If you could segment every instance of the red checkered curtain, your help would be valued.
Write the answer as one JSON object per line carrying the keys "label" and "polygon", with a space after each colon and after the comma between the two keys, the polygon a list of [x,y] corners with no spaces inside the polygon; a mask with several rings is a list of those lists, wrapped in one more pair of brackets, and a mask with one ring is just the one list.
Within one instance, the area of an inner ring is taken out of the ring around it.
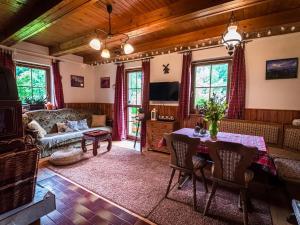
{"label": "red checkered curtain", "polygon": [[183,54],[183,59],[182,72],[180,90],[179,108],[178,111],[178,118],[181,123],[181,127],[183,124],[184,119],[188,118],[190,107],[189,108],[190,103],[191,85],[191,72],[192,58],[192,54],[191,52],[187,52]]}
{"label": "red checkered curtain", "polygon": [[13,53],[10,51],[2,49],[0,49],[0,66],[3,67],[4,67],[10,70],[12,74],[15,74],[15,65],[13,59]]}
{"label": "red checkered curtain", "polygon": [[142,62],[142,74],[143,84],[142,103],[142,107],[144,111],[145,115],[145,119],[143,122],[142,120],[141,133],[141,144],[143,148],[146,144],[146,122],[144,121],[147,119],[149,112],[149,94],[150,90],[149,86],[150,80],[150,59],[147,59]]}
{"label": "red checkered curtain", "polygon": [[57,61],[53,61],[51,66],[52,68],[53,77],[54,81],[54,87],[55,101],[55,105],[57,109],[65,108],[64,107],[64,96],[63,92],[62,79],[59,69],[59,62]]}
{"label": "red checkered curtain", "polygon": [[236,47],[234,54],[232,68],[232,75],[230,85],[229,97],[228,106],[228,118],[233,119],[244,119],[245,117],[245,104],[246,82],[246,71],[245,62],[244,45],[240,45]]}
{"label": "red checkered curtain", "polygon": [[124,117],[124,110],[125,104],[124,106],[125,92],[125,80],[124,65],[122,64],[118,64],[117,68],[116,77],[115,87],[114,108],[114,113],[113,126],[112,139],[116,141],[120,141],[125,138],[125,129],[124,122],[125,124]]}

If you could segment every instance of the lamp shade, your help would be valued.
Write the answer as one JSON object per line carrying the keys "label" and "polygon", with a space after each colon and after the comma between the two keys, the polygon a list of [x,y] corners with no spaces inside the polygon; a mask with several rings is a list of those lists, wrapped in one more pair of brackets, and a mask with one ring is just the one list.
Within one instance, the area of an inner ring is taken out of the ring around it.
{"label": "lamp shade", "polygon": [[128,43],[125,43],[124,47],[123,47],[125,55],[126,54],[130,54],[134,52],[134,49],[132,45]]}
{"label": "lamp shade", "polygon": [[224,45],[229,46],[233,46],[233,47],[241,42],[242,38],[242,37],[237,31],[237,27],[236,25],[232,25],[228,27],[227,30],[226,34],[223,37],[223,41]]}
{"label": "lamp shade", "polygon": [[101,48],[101,41],[97,38],[93,38],[89,43],[90,47],[96,50],[100,50]]}
{"label": "lamp shade", "polygon": [[110,54],[109,50],[105,48],[106,49],[103,49],[101,53],[101,57],[106,58],[110,58]]}

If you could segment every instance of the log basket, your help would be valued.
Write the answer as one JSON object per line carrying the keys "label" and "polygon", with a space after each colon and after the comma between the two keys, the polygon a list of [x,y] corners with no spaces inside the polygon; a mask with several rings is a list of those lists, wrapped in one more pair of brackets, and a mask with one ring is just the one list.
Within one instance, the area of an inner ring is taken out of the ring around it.
{"label": "log basket", "polygon": [[39,156],[39,150],[36,145],[33,145],[32,138],[27,136],[25,138],[8,141],[4,142],[0,142],[0,214],[16,208],[27,203],[31,202],[34,196],[35,192],[36,181],[37,175]]}

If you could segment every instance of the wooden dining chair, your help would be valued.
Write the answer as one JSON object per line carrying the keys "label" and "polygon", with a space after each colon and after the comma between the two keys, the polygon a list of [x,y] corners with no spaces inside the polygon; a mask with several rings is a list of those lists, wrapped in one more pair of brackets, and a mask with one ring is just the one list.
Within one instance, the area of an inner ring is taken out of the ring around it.
{"label": "wooden dining chair", "polygon": [[182,173],[188,175],[192,177],[193,187],[193,205],[195,211],[197,207],[196,188],[196,177],[199,178],[195,172],[200,171],[205,189],[206,192],[208,192],[207,185],[203,169],[206,165],[206,160],[196,155],[198,147],[200,143],[200,139],[196,138],[191,138],[185,135],[177,134],[165,134],[164,137],[167,143],[167,147],[168,147],[171,153],[171,158],[170,167],[172,168],[172,172],[165,196],[167,198],[172,182],[174,175],[176,170],[179,171],[179,177]]}
{"label": "wooden dining chair", "polygon": [[251,182],[255,174],[250,170],[247,169],[253,162],[258,150],[254,147],[248,147],[241,144],[218,141],[214,142],[208,141],[204,143],[208,147],[210,156],[213,161],[212,172],[212,190],[206,204],[204,211],[205,216],[207,212],[211,203],[211,201],[216,192],[218,185],[224,185],[229,187],[236,188],[240,190],[240,203],[242,204],[243,214],[243,220],[245,225],[249,224],[248,223],[247,198],[247,191],[250,180]]}

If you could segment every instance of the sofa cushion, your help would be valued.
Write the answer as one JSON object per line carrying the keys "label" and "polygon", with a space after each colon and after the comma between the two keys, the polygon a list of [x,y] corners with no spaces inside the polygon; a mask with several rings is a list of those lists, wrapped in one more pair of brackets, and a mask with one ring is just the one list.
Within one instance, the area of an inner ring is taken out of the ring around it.
{"label": "sofa cushion", "polygon": [[242,134],[259,136],[263,136],[267,144],[280,145],[280,135],[282,132],[282,127],[280,124],[268,123],[255,122],[251,121],[239,120],[235,120],[225,119],[220,122],[220,131],[232,133],[237,133]]}
{"label": "sofa cushion", "polygon": [[286,159],[299,160],[300,162],[300,152],[293,151],[289,149],[278,148],[274,147],[268,147],[268,155],[272,157],[273,159],[276,158],[282,158]]}
{"label": "sofa cushion", "polygon": [[40,125],[37,121],[33,120],[28,124],[28,127],[29,129],[37,131],[37,134],[39,138],[43,138],[47,133]]}
{"label": "sofa cushion", "polygon": [[84,130],[89,129],[87,122],[87,119],[82,119],[84,120],[79,120],[78,122],[78,126],[77,124],[79,130]]}
{"label": "sofa cushion", "polygon": [[300,182],[300,161],[296,160],[287,159],[281,158],[275,158],[274,161],[279,177],[285,180],[296,182]]}
{"label": "sofa cushion", "polygon": [[78,122],[79,121],[69,121],[69,119],[66,123],[69,128],[73,131],[79,131]]}
{"label": "sofa cushion", "polygon": [[66,124],[66,123],[63,122],[61,123],[56,123],[58,133],[71,132],[72,132],[72,128],[71,130]]}
{"label": "sofa cushion", "polygon": [[92,115],[92,122],[91,127],[101,127],[106,125],[106,115]]}
{"label": "sofa cushion", "polygon": [[285,127],[284,136],[284,142],[283,144],[284,148],[294,149],[295,150],[300,152],[300,128],[293,127],[291,126],[287,126],[289,127]]}

